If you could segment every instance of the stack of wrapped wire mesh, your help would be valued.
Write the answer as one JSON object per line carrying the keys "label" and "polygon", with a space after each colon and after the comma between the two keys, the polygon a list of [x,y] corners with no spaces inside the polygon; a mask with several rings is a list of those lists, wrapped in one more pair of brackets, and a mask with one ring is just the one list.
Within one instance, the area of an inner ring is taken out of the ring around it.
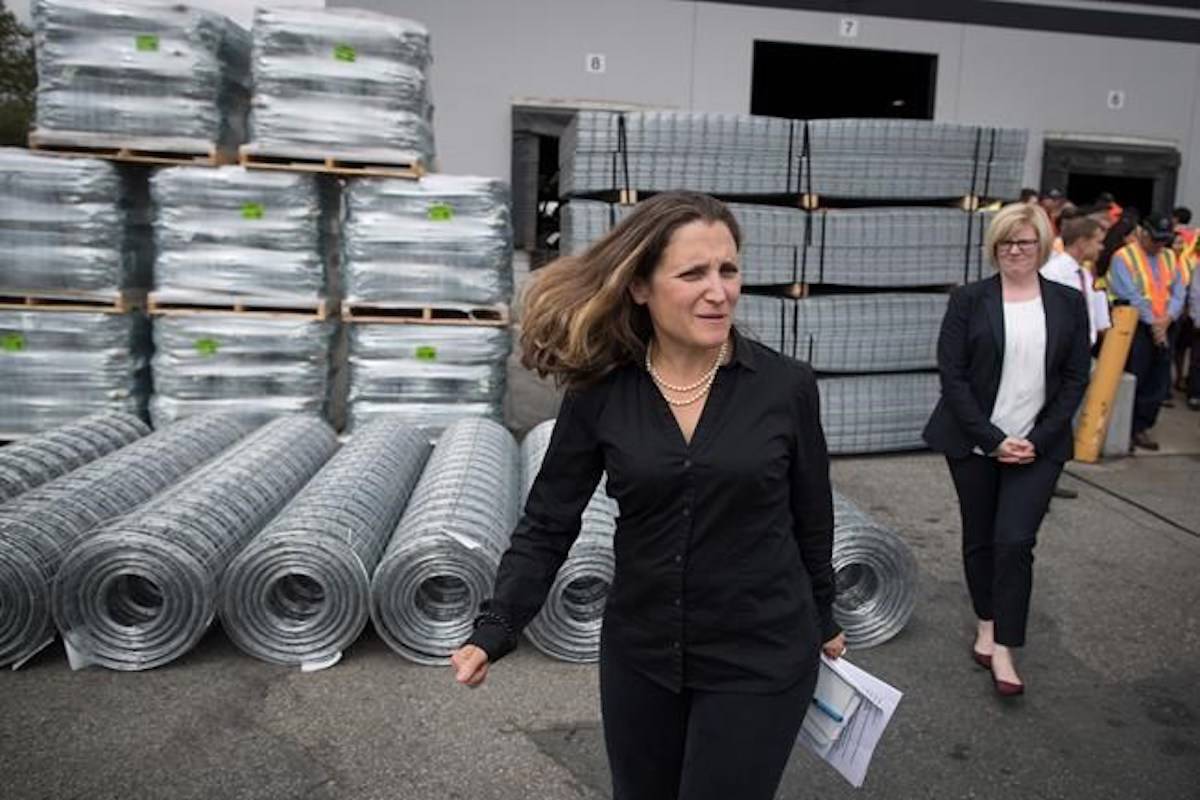
{"label": "stack of wrapped wire mesh", "polygon": [[394,651],[419,664],[443,664],[470,634],[481,601],[491,593],[497,569],[517,519],[520,490],[519,450],[511,435],[500,424],[484,419],[465,419],[450,426],[440,438],[372,579],[372,618],[377,632]]}
{"label": "stack of wrapped wire mesh", "polygon": [[[245,423],[231,418],[200,417],[160,430],[19,495],[0,506],[0,664],[20,664],[50,642],[54,635],[51,598],[52,585],[68,552],[97,526],[130,512],[237,441],[248,429]],[[95,592],[93,600],[112,609],[114,625],[129,625],[124,634],[137,637],[137,616],[151,613],[164,599],[137,569],[126,570],[130,563],[117,560],[108,574],[90,588]]]}
{"label": "stack of wrapped wire mesh", "polygon": [[381,415],[394,416],[420,428],[433,439],[456,420],[480,417],[502,422],[508,356],[512,345],[510,332],[507,328],[480,326],[399,325],[359,323],[347,326],[348,346],[348,397],[346,417],[346,430],[352,430]]}
{"label": "stack of wrapped wire mesh", "polygon": [[334,663],[359,635],[369,618],[371,576],[420,476],[430,450],[429,441],[414,428],[394,418],[382,418],[364,427],[230,564],[222,580],[220,612],[224,630],[241,650],[266,661],[309,668]]}
{"label": "stack of wrapped wire mesh", "polygon": [[58,291],[85,292],[98,298],[115,298],[121,289],[149,288],[152,253],[144,195],[137,191],[136,181],[120,173],[112,163],[93,159],[63,159],[14,148],[0,148],[0,249],[7,259],[0,273],[0,292],[52,293]]}
{"label": "stack of wrapped wire mesh", "polygon": [[365,178],[349,183],[344,194],[347,213],[343,241],[343,269],[346,299],[353,302],[498,304],[507,302],[512,292],[512,234],[508,185],[496,179],[436,174],[416,181]]}
{"label": "stack of wrapped wire mesh", "polygon": [[148,319],[139,312],[26,311],[0,310],[0,432],[5,438],[42,431],[106,409],[144,416],[150,388],[148,365],[151,344]]}
{"label": "stack of wrapped wire mesh", "polygon": [[78,134],[110,135],[131,146],[139,146],[139,139],[152,140],[142,146],[167,150],[180,147],[205,154],[215,145],[235,145],[243,141],[249,98],[250,34],[223,16],[181,4],[150,4],[128,0],[36,0],[33,7],[37,53],[38,81],[35,134],[47,143],[88,145]]}
{"label": "stack of wrapped wire mesh", "polygon": [[334,453],[338,445],[333,430],[315,417],[297,415],[278,418],[248,436],[175,485],[129,513],[93,528],[74,542],[55,574],[52,596],[54,618],[73,666],[96,665],[123,671],[143,670],[166,664],[189,651],[201,638],[216,613],[220,581],[229,562],[300,490]]}
{"label": "stack of wrapped wire mesh", "polygon": [[[582,514],[580,532],[556,576],[542,609],[525,630],[525,635],[539,650],[557,659],[575,663],[589,663],[599,659],[600,631],[608,592],[615,570],[613,543],[619,511],[616,501],[608,497],[603,477]],[[555,421],[549,419],[530,430],[521,446],[523,497],[527,497],[541,467],[550,443]]]}
{"label": "stack of wrapped wire mesh", "polygon": [[284,413],[327,414],[329,405],[330,353],[338,323],[308,315],[267,315],[228,313],[198,313],[155,317],[153,334],[155,348],[152,364],[155,392],[148,409],[155,427],[196,413],[219,412],[252,414],[264,418]]}
{"label": "stack of wrapped wire mesh", "polygon": [[393,163],[398,160],[430,163],[434,157],[433,106],[428,74],[431,61],[429,34],[420,23],[387,15],[353,9],[331,9],[259,7],[254,18],[252,66],[254,89],[249,150],[256,153],[300,156],[350,156],[357,160]]}
{"label": "stack of wrapped wire mesh", "polygon": [[159,171],[149,181],[156,212],[154,231],[157,253],[155,271],[159,298],[178,302],[203,301],[206,295],[233,295],[272,300],[313,303],[329,293],[325,256],[336,202],[333,185],[316,175],[252,170],[230,166],[217,168],[177,167]]}

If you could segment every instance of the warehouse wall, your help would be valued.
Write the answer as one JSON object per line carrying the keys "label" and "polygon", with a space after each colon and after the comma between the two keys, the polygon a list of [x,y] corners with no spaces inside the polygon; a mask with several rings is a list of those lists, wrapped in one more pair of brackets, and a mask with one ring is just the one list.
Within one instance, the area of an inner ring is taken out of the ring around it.
{"label": "warehouse wall", "polygon": [[[443,170],[509,176],[509,107],[514,97],[632,102],[689,110],[749,112],[753,40],[759,39],[936,53],[939,57],[935,119],[1026,127],[1033,133],[1025,183],[1037,186],[1041,170],[1041,141],[1045,131],[1152,139],[1178,148],[1182,154],[1178,199],[1200,206],[1200,45],[1003,29],[982,26],[862,17],[857,39],[839,37],[837,14],[664,0],[470,0],[329,0],[328,5],[370,8],[420,20],[430,28],[433,40],[437,141]],[[605,53],[608,71],[600,75],[584,72],[587,53]],[[1126,92],[1126,107],[1116,112],[1106,108],[1107,93],[1115,88]],[[797,91],[802,91],[804,76],[797,76]]]}

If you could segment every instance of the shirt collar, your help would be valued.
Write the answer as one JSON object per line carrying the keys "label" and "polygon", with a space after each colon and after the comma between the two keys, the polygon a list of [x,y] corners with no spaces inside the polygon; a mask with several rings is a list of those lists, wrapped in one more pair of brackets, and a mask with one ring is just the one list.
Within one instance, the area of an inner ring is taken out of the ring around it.
{"label": "shirt collar", "polygon": [[735,325],[731,330],[731,337],[733,344],[733,354],[729,366],[736,364],[752,371],[757,371],[757,356],[750,341],[743,336]]}

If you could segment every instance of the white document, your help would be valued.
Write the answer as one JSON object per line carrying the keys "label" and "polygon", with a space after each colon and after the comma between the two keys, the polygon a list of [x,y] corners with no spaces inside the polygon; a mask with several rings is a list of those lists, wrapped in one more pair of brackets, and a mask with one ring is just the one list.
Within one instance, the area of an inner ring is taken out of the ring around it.
{"label": "white document", "polygon": [[891,718],[902,696],[900,691],[850,663],[844,658],[833,660],[821,655],[821,672],[828,670],[827,685],[838,686],[842,684],[851,687],[857,696],[858,703],[846,703],[847,715],[837,724],[829,715],[814,704],[809,710],[798,740],[802,745],[826,761],[858,789],[862,786],[877,743]]}

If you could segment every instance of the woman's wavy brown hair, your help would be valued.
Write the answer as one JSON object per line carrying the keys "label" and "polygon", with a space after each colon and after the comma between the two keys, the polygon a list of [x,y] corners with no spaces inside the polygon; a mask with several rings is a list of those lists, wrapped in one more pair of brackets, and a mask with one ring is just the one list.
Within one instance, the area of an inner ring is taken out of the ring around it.
{"label": "woman's wavy brown hair", "polygon": [[636,279],[650,280],[676,228],[697,220],[726,225],[740,251],[741,233],[736,220],[725,204],[703,193],[675,191],[655,195],[635,206],[631,213],[580,255],[562,257],[534,273],[524,293],[522,304],[522,364],[542,377],[553,376],[557,384],[578,387],[593,383],[623,364],[642,360],[653,331],[647,308],[634,303],[629,289]]}

